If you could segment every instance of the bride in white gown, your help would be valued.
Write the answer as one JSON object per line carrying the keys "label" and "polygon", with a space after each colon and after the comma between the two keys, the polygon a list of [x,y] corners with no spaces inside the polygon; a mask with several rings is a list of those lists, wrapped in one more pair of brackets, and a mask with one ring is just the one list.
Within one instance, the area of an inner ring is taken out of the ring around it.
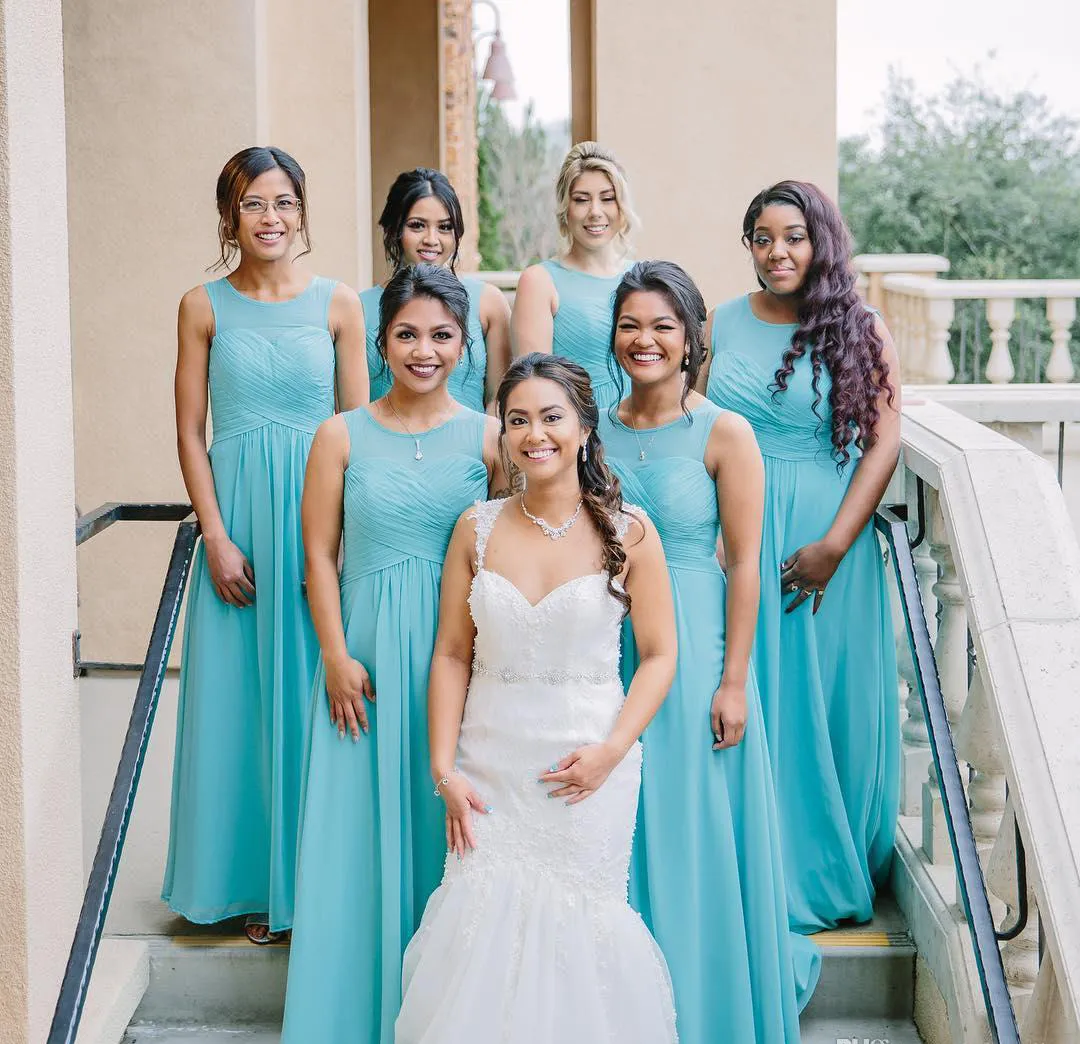
{"label": "bride in white gown", "polygon": [[[431,898],[404,960],[402,1008],[396,1026],[396,1044],[668,1044],[677,1040],[670,981],[662,954],[626,897],[641,764],[639,736],[660,705],[675,674],[675,626],[667,570],[657,532],[640,510],[625,511],[595,432],[597,413],[584,369],[555,356],[535,354],[519,359],[506,375],[497,397],[511,459],[527,478],[526,494],[477,505],[461,518],[452,537],[444,569],[439,628],[428,693],[434,790],[446,801],[448,855],[443,882]],[[625,694],[619,676],[620,632],[627,604],[641,662]]]}

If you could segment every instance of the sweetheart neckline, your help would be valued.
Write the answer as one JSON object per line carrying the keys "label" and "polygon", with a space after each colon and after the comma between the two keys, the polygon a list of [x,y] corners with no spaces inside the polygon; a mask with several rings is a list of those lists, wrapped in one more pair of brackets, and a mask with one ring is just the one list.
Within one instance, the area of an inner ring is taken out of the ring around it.
{"label": "sweetheart neckline", "polygon": [[[503,574],[485,567],[480,567],[474,576],[474,581],[483,573],[499,578],[513,591],[519,596],[523,603],[533,610],[537,609],[559,592],[572,585],[593,578],[607,578],[607,573],[603,571],[581,574],[555,586],[536,602],[532,602],[516,584]],[[615,583],[621,585],[616,579]]]}

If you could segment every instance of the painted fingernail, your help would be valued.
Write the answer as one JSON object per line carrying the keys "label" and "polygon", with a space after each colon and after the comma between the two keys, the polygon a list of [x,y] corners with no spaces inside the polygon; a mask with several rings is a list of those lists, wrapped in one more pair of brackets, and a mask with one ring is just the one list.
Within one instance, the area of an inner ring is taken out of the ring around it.
{"label": "painted fingernail", "polygon": [[345,734],[343,730],[339,730],[338,735],[339,735],[339,739],[344,739]]}
{"label": "painted fingernail", "polygon": [[492,806],[488,805],[489,806],[485,806],[485,812],[489,814],[493,813],[494,810]]}
{"label": "painted fingernail", "polygon": [[352,737],[352,739],[354,743],[358,743],[359,739],[359,735],[355,733]]}
{"label": "painted fingernail", "polygon": [[558,765],[557,763],[550,765],[549,772],[554,772],[558,771]]}

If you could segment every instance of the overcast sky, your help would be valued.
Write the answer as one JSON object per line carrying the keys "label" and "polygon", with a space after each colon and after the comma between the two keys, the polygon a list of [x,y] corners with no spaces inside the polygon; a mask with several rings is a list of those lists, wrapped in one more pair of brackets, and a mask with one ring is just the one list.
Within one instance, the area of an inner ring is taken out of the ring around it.
{"label": "overcast sky", "polygon": [[[1080,117],[1080,0],[904,0],[904,4],[873,0],[838,0],[838,128],[841,136],[873,129],[890,64],[914,80],[922,92],[934,92],[955,75],[981,65],[988,81],[1007,90],[1029,88],[1046,94],[1057,112]],[[508,115],[518,120],[525,99],[533,98],[538,116],[545,122],[566,118],[569,110],[568,0],[498,0],[503,32],[521,101],[508,106]],[[476,25],[485,30],[493,27],[493,12],[484,4],[476,4]],[[486,58],[488,43],[478,44],[478,62]]]}

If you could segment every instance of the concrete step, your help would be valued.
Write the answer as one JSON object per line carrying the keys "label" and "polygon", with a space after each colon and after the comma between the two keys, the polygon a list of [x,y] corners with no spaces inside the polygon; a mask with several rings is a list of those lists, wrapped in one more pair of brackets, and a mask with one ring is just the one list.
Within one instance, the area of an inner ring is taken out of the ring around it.
{"label": "concrete step", "polygon": [[[915,950],[902,915],[891,896],[881,896],[877,902],[873,920],[867,924],[836,929],[813,936],[823,951],[822,973],[817,990],[803,1014],[804,1021],[855,1019],[872,1026],[873,1020],[911,1020],[914,1004]],[[881,1034],[862,1033],[859,1038],[868,1037],[872,1040]]]}
{"label": "concrete step", "polygon": [[[226,1044],[268,1044],[276,1040],[282,1017],[288,954],[286,942],[258,948],[247,941],[242,932],[242,920],[205,928],[183,925],[181,934],[141,937],[149,954],[150,982],[123,1044]],[[870,924],[839,929],[814,936],[824,952],[820,986],[803,1015],[804,1044],[834,1044],[848,1040],[863,1044],[919,1044],[912,1020],[915,951],[902,916],[891,897],[881,897]]]}

